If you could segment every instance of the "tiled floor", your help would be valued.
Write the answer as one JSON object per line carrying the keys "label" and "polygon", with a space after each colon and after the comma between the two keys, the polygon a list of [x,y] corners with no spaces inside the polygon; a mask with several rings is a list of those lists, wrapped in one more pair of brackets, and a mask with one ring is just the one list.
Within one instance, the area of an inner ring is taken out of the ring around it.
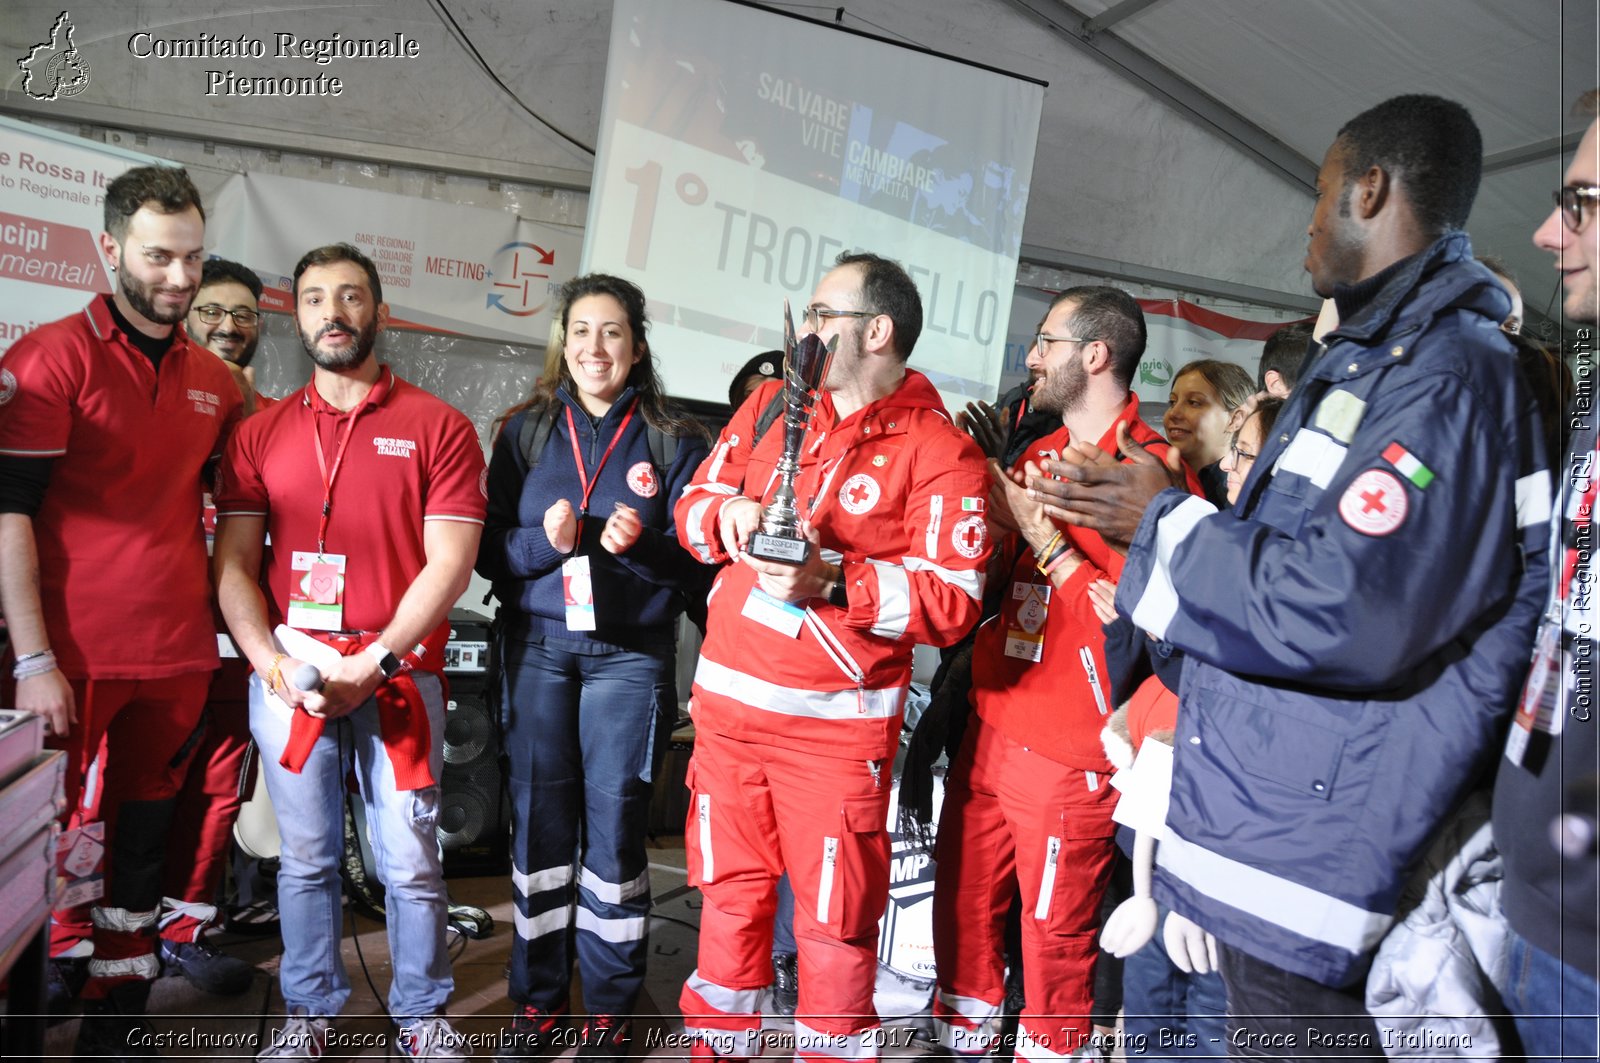
{"label": "tiled floor", "polygon": [[[251,1058],[281,1021],[283,1006],[277,987],[279,939],[218,935],[212,940],[226,951],[257,965],[256,985],[244,997],[222,998],[202,995],[180,977],[162,978],[151,993],[149,1026],[164,1056],[175,1058],[232,1059]],[[661,1059],[686,1059],[680,1039],[669,1036],[683,1028],[676,1007],[679,989],[694,963],[699,913],[699,893],[687,887],[681,838],[663,838],[651,853],[652,889],[658,899],[652,924],[650,965],[635,1031],[634,1056]],[[450,1018],[460,1033],[475,1040],[477,1058],[491,1058],[494,1035],[508,1023],[504,971],[511,948],[510,880],[503,878],[451,879],[452,900],[488,909],[496,924],[490,937],[478,941],[456,937],[452,948],[456,988],[450,1007]],[[342,1046],[328,1058],[385,1058],[395,1053],[389,1043],[390,1027],[381,1004],[390,977],[390,956],[383,924],[347,911],[344,955],[354,993],[337,1025]],[[884,1057],[922,1055],[927,1047],[910,1026],[888,1020]],[[75,1018],[51,1028],[45,1045],[48,1058],[70,1058],[78,1024]],[[781,1057],[785,1026],[774,1023],[767,1055]]]}

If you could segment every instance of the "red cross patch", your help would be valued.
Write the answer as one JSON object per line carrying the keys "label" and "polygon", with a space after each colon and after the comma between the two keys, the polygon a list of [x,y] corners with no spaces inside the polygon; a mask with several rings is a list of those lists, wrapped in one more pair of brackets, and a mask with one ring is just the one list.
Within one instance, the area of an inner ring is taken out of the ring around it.
{"label": "red cross patch", "polygon": [[650,498],[655,496],[660,488],[659,481],[653,464],[648,461],[640,461],[633,465],[628,471],[626,479],[629,487],[636,494],[643,498]]}
{"label": "red cross patch", "polygon": [[1404,487],[1396,477],[1383,470],[1373,469],[1362,473],[1347,488],[1339,503],[1339,513],[1346,523],[1355,530],[1369,536],[1378,537],[1387,536],[1401,526],[1407,514],[1409,503]]}
{"label": "red cross patch", "polygon": [[881,495],[881,490],[877,482],[867,474],[862,473],[851,476],[841,487],[838,496],[841,504],[850,514],[859,515],[873,509]]}
{"label": "red cross patch", "polygon": [[958,521],[953,527],[951,535],[952,544],[957,552],[968,559],[975,559],[981,554],[986,540],[986,524],[984,518],[978,515],[970,515]]}

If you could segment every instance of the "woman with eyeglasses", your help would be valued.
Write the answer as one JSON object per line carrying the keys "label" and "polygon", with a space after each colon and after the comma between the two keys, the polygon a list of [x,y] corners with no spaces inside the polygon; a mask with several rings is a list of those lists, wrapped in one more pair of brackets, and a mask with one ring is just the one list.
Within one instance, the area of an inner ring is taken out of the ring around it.
{"label": "woman with eyeglasses", "polygon": [[1226,507],[1226,482],[1220,464],[1229,447],[1229,422],[1234,412],[1255,393],[1255,386],[1248,373],[1240,366],[1214,359],[1202,359],[1185,364],[1176,373],[1163,423],[1167,437],[1199,479],[1207,499],[1220,508]]}
{"label": "woman with eyeglasses", "polygon": [[1246,417],[1233,438],[1231,445],[1219,465],[1226,478],[1226,502],[1230,507],[1237,501],[1244,482],[1254,466],[1283,406],[1283,400],[1269,397],[1260,400]]}
{"label": "woman with eyeglasses", "polygon": [[[655,753],[676,717],[675,637],[687,597],[707,590],[706,568],[677,543],[672,505],[710,450],[705,428],[667,402],[647,338],[645,297],[638,287],[613,275],[591,274],[569,281],[559,293],[559,326],[544,376],[528,401],[507,411],[495,441],[487,478],[488,510],[477,566],[501,604],[497,619],[502,724],[513,812],[514,929],[508,995],[516,1009],[497,1058],[528,1060],[577,1044],[580,1056],[625,1054],[647,956],[650,895],[645,844]],[[574,958],[580,970],[588,1020],[576,1036],[564,1026]]]}

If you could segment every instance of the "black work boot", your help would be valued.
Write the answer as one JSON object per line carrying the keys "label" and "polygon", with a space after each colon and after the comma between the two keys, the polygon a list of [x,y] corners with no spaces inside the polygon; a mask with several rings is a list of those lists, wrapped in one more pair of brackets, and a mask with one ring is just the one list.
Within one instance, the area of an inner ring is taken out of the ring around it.
{"label": "black work boot", "polygon": [[774,976],[772,997],[776,1014],[786,1017],[794,1017],[798,1003],[798,968],[796,955],[787,953],[774,953],[772,959]]}

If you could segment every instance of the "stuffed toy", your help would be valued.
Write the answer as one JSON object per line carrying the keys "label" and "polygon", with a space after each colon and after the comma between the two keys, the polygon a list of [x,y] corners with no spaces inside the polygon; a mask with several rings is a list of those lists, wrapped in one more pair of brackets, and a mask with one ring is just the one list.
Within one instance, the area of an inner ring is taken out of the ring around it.
{"label": "stuffed toy", "polygon": [[[1158,911],[1152,887],[1156,847],[1170,789],[1170,760],[1177,720],[1178,697],[1155,676],[1150,676],[1138,687],[1126,703],[1112,714],[1101,736],[1109,761],[1119,770],[1112,782],[1122,793],[1116,821],[1136,824],[1133,854],[1133,894],[1113,911],[1102,930],[1101,945],[1109,954],[1122,959],[1141,949],[1157,932]],[[1217,969],[1215,938],[1176,912],[1169,913],[1163,928],[1163,943],[1174,964],[1186,973],[1206,974]],[[1150,750],[1150,770],[1134,770],[1146,743],[1160,744],[1165,750]],[[1125,815],[1123,806],[1131,804],[1148,806],[1144,814]],[[1165,758],[1165,771],[1153,763]]]}

